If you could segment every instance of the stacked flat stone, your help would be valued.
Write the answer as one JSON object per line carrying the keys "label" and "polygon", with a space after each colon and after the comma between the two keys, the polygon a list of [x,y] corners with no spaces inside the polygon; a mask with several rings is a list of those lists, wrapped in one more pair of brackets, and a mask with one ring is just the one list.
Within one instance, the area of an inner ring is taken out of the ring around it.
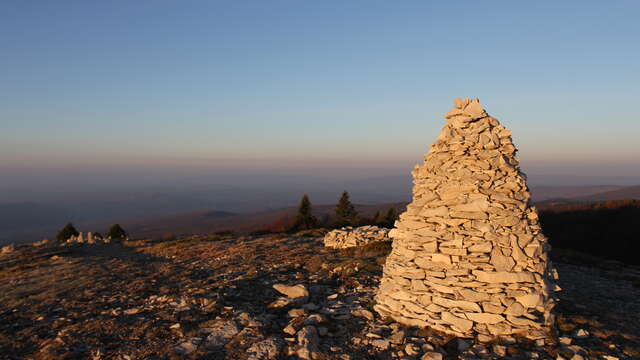
{"label": "stacked flat stone", "polygon": [[98,235],[91,233],[93,232],[88,232],[85,239],[85,235],[81,232],[76,236],[72,236],[67,239],[66,243],[68,244],[72,244],[76,243],[81,244],[87,243],[85,244],[95,244],[108,243],[107,239],[104,239]]}
{"label": "stacked flat stone", "polygon": [[82,232],[79,232],[78,235],[69,237],[66,242],[70,244],[73,243],[84,243],[84,237]]}
{"label": "stacked flat stone", "polygon": [[324,238],[324,243],[325,247],[340,249],[341,248],[345,248],[363,246],[370,243],[390,240],[388,236],[389,229],[373,226],[364,226],[360,227],[348,227],[334,230],[326,234]]}
{"label": "stacked flat stone", "polygon": [[413,199],[388,235],[393,241],[392,251],[386,261],[375,308],[379,313],[411,326],[427,327],[460,337],[474,337],[486,341],[508,335],[518,335],[531,339],[541,339],[549,335],[553,322],[553,281],[557,276],[548,257],[549,245],[541,230],[536,209],[530,205],[530,193],[515,156],[516,150],[511,139],[511,132],[487,114],[477,100],[456,99],[454,108],[445,116],[447,123],[425,157],[423,165],[416,166],[412,173],[414,180]]}

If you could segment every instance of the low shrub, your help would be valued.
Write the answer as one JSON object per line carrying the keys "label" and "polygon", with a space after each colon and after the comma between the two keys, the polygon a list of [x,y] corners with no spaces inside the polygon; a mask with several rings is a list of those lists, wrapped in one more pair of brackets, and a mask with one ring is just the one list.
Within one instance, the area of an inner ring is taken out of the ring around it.
{"label": "low shrub", "polygon": [[543,232],[548,238],[553,248],[572,250],[603,258],[617,260],[631,264],[640,264],[640,259],[635,250],[637,241],[640,236],[640,228],[637,224],[640,213],[640,201],[634,200],[621,200],[587,204],[574,204],[540,211],[540,220]]}

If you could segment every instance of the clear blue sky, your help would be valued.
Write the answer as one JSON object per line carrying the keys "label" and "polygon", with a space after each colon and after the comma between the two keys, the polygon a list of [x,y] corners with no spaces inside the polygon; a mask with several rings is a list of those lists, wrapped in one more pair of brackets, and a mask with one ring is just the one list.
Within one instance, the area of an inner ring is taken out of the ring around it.
{"label": "clear blue sky", "polygon": [[3,1],[0,7],[0,163],[7,172],[14,168],[49,168],[95,166],[229,166],[253,168],[262,166],[407,168],[418,161],[437,135],[454,97],[479,97],[489,112],[512,130],[524,164],[539,172],[575,171],[640,176],[640,1],[243,1],[23,1]]}

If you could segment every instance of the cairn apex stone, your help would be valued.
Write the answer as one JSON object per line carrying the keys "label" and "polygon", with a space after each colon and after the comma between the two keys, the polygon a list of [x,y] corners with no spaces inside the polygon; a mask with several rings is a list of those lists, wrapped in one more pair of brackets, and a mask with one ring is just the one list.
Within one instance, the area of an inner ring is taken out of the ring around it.
{"label": "cairn apex stone", "polygon": [[469,337],[482,336],[486,338],[518,334],[533,340],[549,335],[553,322],[554,294],[556,274],[548,257],[549,245],[541,230],[536,210],[530,203],[531,196],[526,183],[526,177],[520,170],[510,131],[487,113],[477,99],[454,99],[454,106],[445,116],[446,123],[436,141],[424,157],[424,163],[413,168],[413,199],[387,236],[393,241],[392,250],[386,261],[374,309],[384,317],[388,316],[409,326],[420,325],[457,336]]}

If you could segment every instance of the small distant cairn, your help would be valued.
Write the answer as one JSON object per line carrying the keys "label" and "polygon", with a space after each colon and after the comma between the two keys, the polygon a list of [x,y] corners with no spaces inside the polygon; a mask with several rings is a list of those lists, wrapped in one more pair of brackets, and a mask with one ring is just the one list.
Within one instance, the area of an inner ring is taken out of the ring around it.
{"label": "small distant cairn", "polygon": [[83,232],[79,232],[77,236],[72,236],[67,239],[66,244],[97,244],[109,243],[113,240],[109,237],[104,238],[98,234],[93,234],[92,232],[88,232],[85,238]]}
{"label": "small distant cairn", "polygon": [[554,321],[552,310],[555,304],[553,282],[557,276],[548,257],[549,245],[541,230],[536,209],[530,205],[530,196],[524,175],[520,170],[510,132],[495,119],[489,116],[476,99],[456,99],[454,108],[445,116],[448,122],[424,159],[424,163],[413,170],[414,185],[412,201],[388,235],[393,240],[392,251],[386,261],[375,307],[376,312],[410,326],[427,327],[460,337],[475,337],[480,341],[489,341],[504,336],[518,335],[533,340],[543,339],[549,335]]}
{"label": "small distant cairn", "polygon": [[15,250],[15,246],[12,242],[11,244],[4,246],[0,247],[0,255],[7,255],[13,253]]}
{"label": "small distant cairn", "polygon": [[386,241],[390,240],[388,236],[389,229],[373,226],[364,226],[360,227],[347,227],[334,230],[326,234],[324,238],[324,243],[325,247],[334,248],[338,249],[362,246],[375,242]]}

